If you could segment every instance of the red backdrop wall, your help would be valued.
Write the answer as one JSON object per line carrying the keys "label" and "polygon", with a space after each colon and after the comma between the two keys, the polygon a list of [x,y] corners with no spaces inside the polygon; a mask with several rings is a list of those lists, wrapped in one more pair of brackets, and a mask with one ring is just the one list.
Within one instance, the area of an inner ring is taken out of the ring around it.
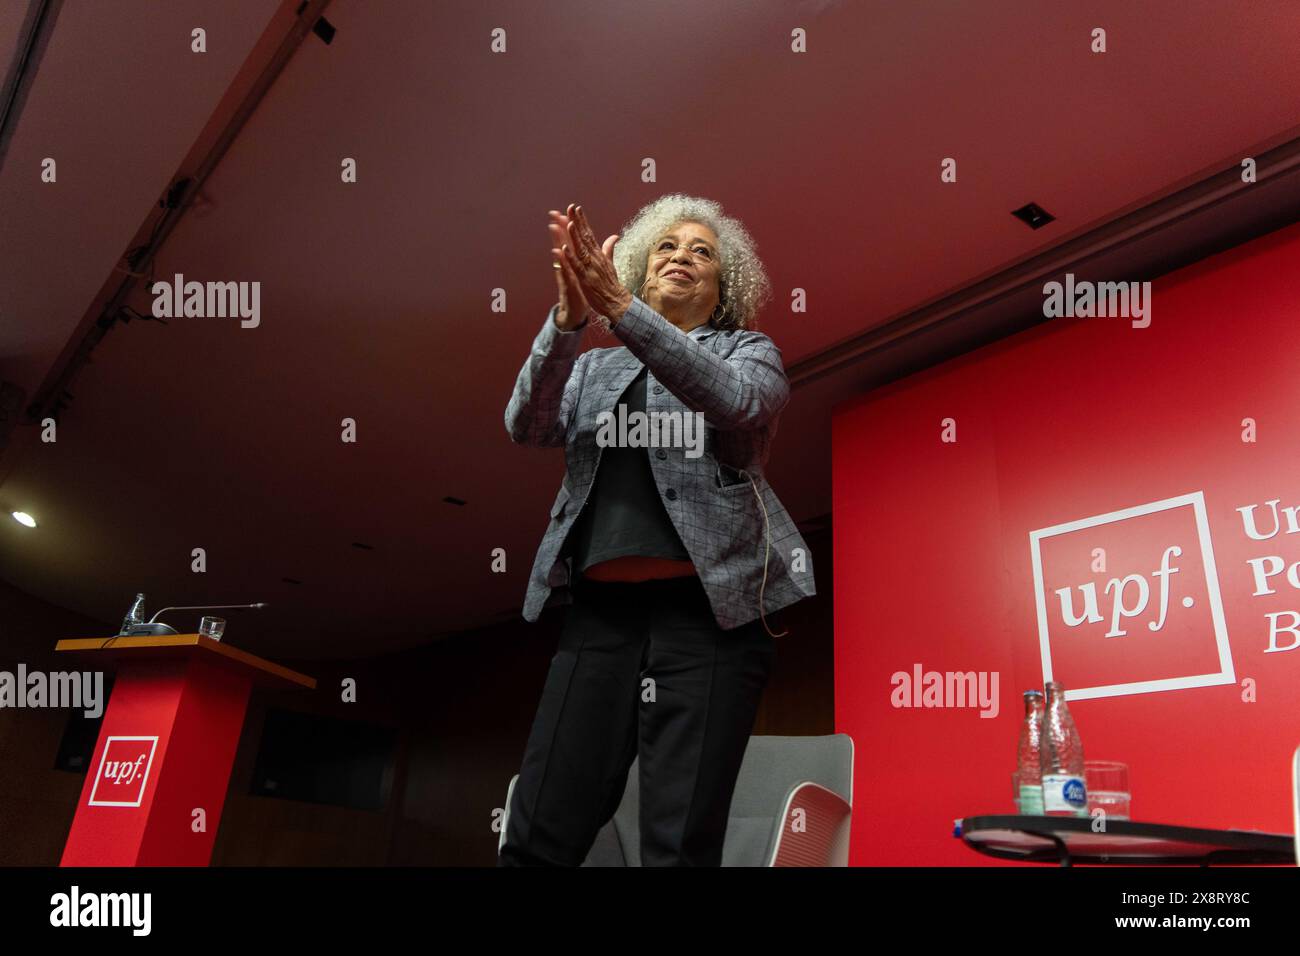
{"label": "red backdrop wall", "polygon": [[[1292,833],[1289,757],[1300,743],[1300,654],[1294,633],[1279,632],[1270,651],[1270,612],[1284,627],[1300,609],[1300,569],[1285,571],[1300,558],[1300,533],[1289,533],[1285,509],[1300,503],[1300,226],[1294,226],[1154,281],[1149,328],[1119,317],[1054,320],[840,406],[833,422],[834,566],[836,727],[856,740],[855,816],[850,860],[853,865],[988,864],[952,836],[954,817],[1014,811],[1011,782],[1024,690],[1043,687],[1045,666],[1077,696],[1070,703],[1088,759],[1124,760],[1130,767],[1134,820]],[[894,674],[923,671],[997,674],[997,715],[982,718],[979,707],[903,707]],[[1097,595],[1095,619],[1069,625],[1058,589],[1081,616],[1089,583]],[[1123,580],[1121,606],[1131,613],[1113,624],[1114,580]],[[1242,509],[1252,505],[1260,541],[1248,535]],[[1272,573],[1259,595],[1251,560]],[[1255,422],[1257,441],[1243,441],[1246,418]],[[951,419],[956,441],[943,442],[944,419]]]}

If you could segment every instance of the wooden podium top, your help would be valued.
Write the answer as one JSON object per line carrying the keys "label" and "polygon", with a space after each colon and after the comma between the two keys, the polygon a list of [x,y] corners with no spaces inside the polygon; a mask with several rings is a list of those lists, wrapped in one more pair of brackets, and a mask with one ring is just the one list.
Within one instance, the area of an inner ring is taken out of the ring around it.
{"label": "wooden podium top", "polygon": [[196,633],[171,635],[119,636],[97,638],[65,639],[57,642],[55,651],[82,654],[93,653],[100,659],[133,661],[147,659],[181,660],[196,655],[202,655],[217,663],[236,666],[259,684],[273,686],[288,684],[314,690],[316,686],[316,679],[269,661],[225,643]]}

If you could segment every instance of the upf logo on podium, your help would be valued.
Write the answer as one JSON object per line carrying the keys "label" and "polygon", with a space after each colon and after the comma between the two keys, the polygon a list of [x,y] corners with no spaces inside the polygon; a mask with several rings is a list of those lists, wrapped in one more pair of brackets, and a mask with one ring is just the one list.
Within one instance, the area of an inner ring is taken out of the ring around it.
{"label": "upf logo on podium", "polygon": [[1066,687],[1069,701],[1235,683],[1235,678],[1203,494],[1198,492],[1032,531],[1030,539],[1044,682],[1059,679]]}
{"label": "upf logo on podium", "polygon": [[158,740],[158,736],[110,736],[107,741],[89,801],[89,806],[140,807],[145,787]]}

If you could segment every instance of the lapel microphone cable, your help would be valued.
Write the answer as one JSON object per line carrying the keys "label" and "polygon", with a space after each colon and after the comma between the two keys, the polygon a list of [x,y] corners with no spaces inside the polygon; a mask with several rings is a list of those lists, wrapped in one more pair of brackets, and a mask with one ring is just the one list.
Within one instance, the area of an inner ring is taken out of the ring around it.
{"label": "lapel microphone cable", "polygon": [[770,544],[769,521],[765,505],[752,477],[746,470],[744,473],[750,482],[763,514],[764,524],[765,550],[764,568],[758,603],[760,614],[760,619],[769,636],[775,638],[785,636],[790,631],[784,630],[778,634],[772,632],[766,621],[763,603],[770,553]]}

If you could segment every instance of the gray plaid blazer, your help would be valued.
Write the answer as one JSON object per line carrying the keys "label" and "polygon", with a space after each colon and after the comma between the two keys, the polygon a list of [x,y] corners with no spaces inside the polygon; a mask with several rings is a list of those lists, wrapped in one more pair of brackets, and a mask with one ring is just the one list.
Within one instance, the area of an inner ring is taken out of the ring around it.
{"label": "gray plaid blazer", "polygon": [[[598,413],[614,412],[617,401],[645,363],[648,367],[646,413],[702,411],[706,424],[703,455],[691,459],[683,447],[647,448],[649,463],[668,514],[696,568],[719,625],[727,630],[757,619],[766,548],[771,543],[762,603],[767,614],[815,593],[813,565],[807,545],[763,475],[780,413],[790,398],[779,350],[770,338],[756,331],[718,330],[705,324],[685,334],[637,297],[613,330],[625,346],[593,349],[578,355],[584,328],[562,333],[553,322],[558,305],[549,312],[519,373],[505,413],[505,426],[513,442],[531,446],[564,446],[567,467],[530,575],[522,616],[536,622],[543,607],[571,603],[569,562],[557,558],[565,537],[584,504],[594,481],[601,449],[596,440]],[[767,538],[759,493],[767,511]]]}

